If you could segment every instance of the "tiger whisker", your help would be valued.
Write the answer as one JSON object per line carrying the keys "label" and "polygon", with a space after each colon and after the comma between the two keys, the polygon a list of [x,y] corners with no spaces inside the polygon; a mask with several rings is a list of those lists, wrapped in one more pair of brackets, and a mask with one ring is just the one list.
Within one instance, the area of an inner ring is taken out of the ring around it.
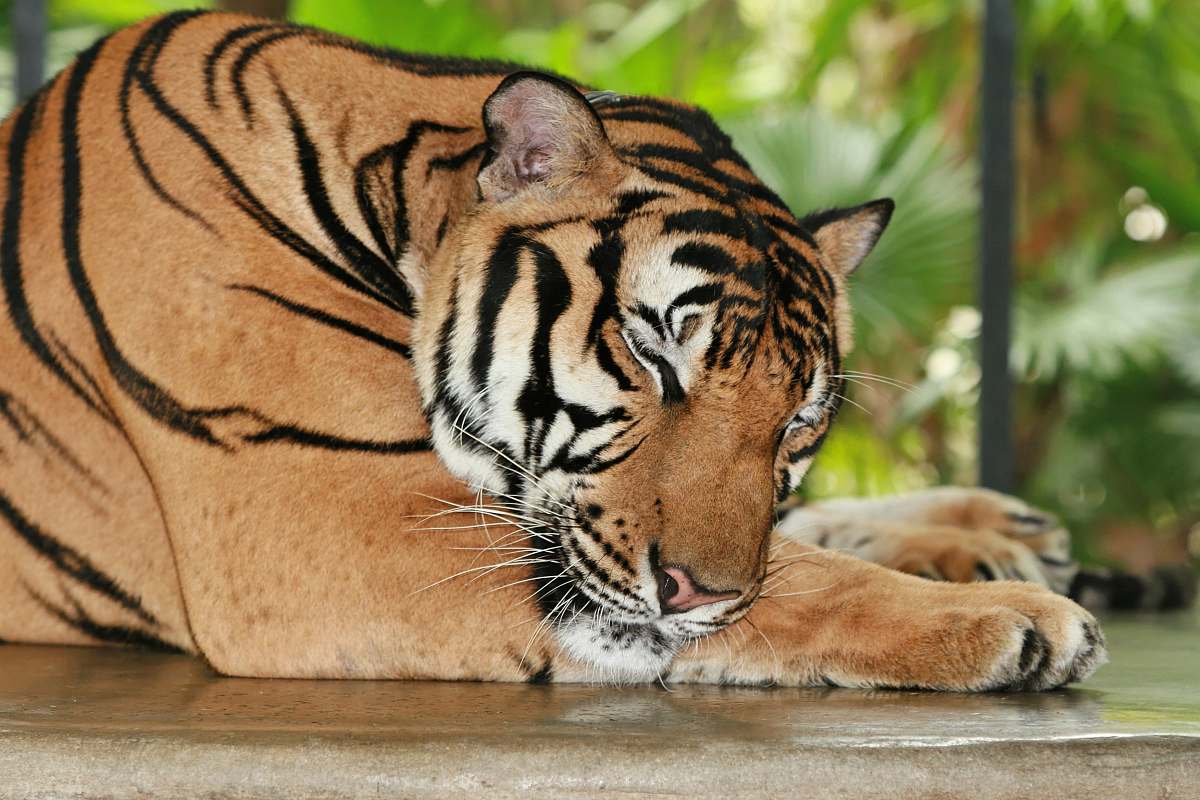
{"label": "tiger whisker", "polygon": [[[529,525],[547,527],[547,523],[542,520],[506,512],[495,511],[487,507],[476,509],[471,509],[467,510],[459,509],[459,513],[472,513],[478,516],[486,516],[495,518],[503,521],[509,524],[525,523]],[[480,526],[477,524],[470,526],[452,526],[446,529],[463,529]],[[416,530],[422,529],[414,528]]]}
{"label": "tiger whisker", "polygon": [[[481,445],[492,451],[495,455],[509,462],[517,474],[526,478],[535,486],[545,492],[545,487],[541,485],[540,479],[511,457],[483,439],[456,425],[460,433],[469,437]],[[547,497],[551,502],[568,509],[568,505]]]}
{"label": "tiger whisker", "polygon": [[553,550],[560,549],[560,546],[546,547],[528,547],[512,546],[503,546],[469,547],[461,546],[449,547],[448,550],[465,551],[481,551],[485,552],[490,551],[498,552],[505,551],[510,552],[514,551],[544,553]]}
{"label": "tiger whisker", "polygon": [[554,559],[530,559],[526,557],[519,557],[518,559],[490,566],[471,578],[467,583],[469,585],[486,577],[493,572],[506,567],[517,566],[530,566],[541,563],[555,563]]}
{"label": "tiger whisker", "polygon": [[874,415],[871,411],[859,403],[845,396],[845,395],[834,392],[833,396],[837,397],[861,410],[868,415]]}
{"label": "tiger whisker", "polygon": [[[525,583],[542,580],[547,580],[563,576],[565,573],[560,572],[557,576],[552,576],[548,579],[543,576],[537,576],[525,578],[498,586],[483,592],[484,595]],[[525,598],[524,602],[534,599],[536,592]]]}
{"label": "tiger whisker", "polygon": [[538,563],[556,563],[551,559],[528,559],[520,557],[494,565],[489,565],[467,568],[414,591],[410,592],[409,596],[422,592],[467,574],[484,571],[485,576],[488,572],[497,570],[505,567],[530,565]]}
{"label": "tiger whisker", "polygon": [[764,640],[771,652],[776,665],[775,670],[777,674],[781,671],[781,662],[777,652],[770,640],[747,616],[742,619]]}
{"label": "tiger whisker", "polygon": [[[447,509],[420,517],[419,522],[457,514],[472,514],[477,515],[484,514],[505,519],[525,521],[542,526],[549,525],[545,521],[538,519],[517,514],[511,511],[491,505],[471,506],[460,505],[453,508]],[[414,518],[420,515],[409,515]]]}
{"label": "tiger whisker", "polygon": [[547,622],[551,619],[556,611],[574,598],[574,592],[565,595],[551,611],[550,613],[545,616],[531,634],[520,657],[519,662],[524,663],[530,648],[536,639],[544,629],[548,630]]}
{"label": "tiger whisker", "polygon": [[561,585],[564,581],[569,581],[575,579],[567,571],[563,570],[556,575],[550,578],[545,586],[537,590],[530,595],[526,600],[536,600],[554,588]]}
{"label": "tiger whisker", "polygon": [[836,585],[836,583],[819,588],[779,594],[765,594],[760,595],[760,599],[774,599],[786,597],[796,596],[825,591]]}
{"label": "tiger whisker", "polygon": [[[490,544],[501,544],[516,539],[532,538],[551,542],[555,541],[555,537],[535,530],[518,527],[519,528],[497,539],[490,540]],[[467,526],[435,526],[409,529],[414,532],[451,532],[487,529],[486,523]]]}
{"label": "tiger whisker", "polygon": [[423,518],[427,519],[460,513],[467,513],[490,512],[494,514],[505,514],[514,515],[507,506],[492,503],[467,505],[425,495],[414,493],[420,496],[443,503],[450,507],[428,514]]}
{"label": "tiger whisker", "polygon": [[918,388],[916,385],[894,378],[877,374],[851,370],[847,370],[840,374],[833,375],[832,377],[844,379],[854,378],[886,384],[907,391],[913,391]]}

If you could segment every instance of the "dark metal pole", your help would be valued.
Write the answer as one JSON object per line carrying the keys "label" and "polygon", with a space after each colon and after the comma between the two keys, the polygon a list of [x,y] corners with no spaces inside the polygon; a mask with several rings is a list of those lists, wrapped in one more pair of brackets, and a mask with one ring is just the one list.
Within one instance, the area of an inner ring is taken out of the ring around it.
{"label": "dark metal pole", "polygon": [[986,0],[983,42],[981,136],[981,181],[982,189],[978,299],[982,317],[979,354],[981,373],[979,416],[979,481],[984,486],[1003,491],[1013,490],[1014,460],[1012,417],[1012,388],[1009,369],[1013,272],[1014,187],[1015,167],[1013,133],[1016,28],[1011,0]]}
{"label": "dark metal pole", "polygon": [[24,101],[40,88],[44,80],[45,60],[45,44],[47,29],[46,4],[45,0],[12,0],[11,13],[16,61],[16,91],[18,102]]}

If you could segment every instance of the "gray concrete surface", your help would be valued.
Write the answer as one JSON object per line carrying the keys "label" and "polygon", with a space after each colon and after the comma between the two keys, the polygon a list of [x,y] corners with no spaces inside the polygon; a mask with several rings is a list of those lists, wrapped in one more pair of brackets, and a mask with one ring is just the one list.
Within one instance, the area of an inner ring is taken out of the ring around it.
{"label": "gray concrete surface", "polygon": [[305,798],[393,797],[582,798],[606,797],[835,798],[1200,798],[1200,615],[1111,618],[1105,623],[1114,661],[1082,687],[1041,695],[998,694],[979,696],[837,690],[759,690],[706,687],[660,688],[258,680],[219,678],[194,659],[114,650],[0,646],[0,798],[112,797]]}

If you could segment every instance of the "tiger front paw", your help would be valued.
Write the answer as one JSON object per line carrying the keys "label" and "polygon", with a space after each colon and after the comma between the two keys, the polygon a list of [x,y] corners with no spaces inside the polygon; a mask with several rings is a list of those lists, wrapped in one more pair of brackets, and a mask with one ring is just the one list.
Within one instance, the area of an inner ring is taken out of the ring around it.
{"label": "tiger front paw", "polygon": [[943,690],[948,691],[1048,690],[1087,678],[1108,659],[1104,638],[1094,617],[1081,606],[1038,585],[1023,582],[949,583],[924,580],[832,551],[781,541],[776,559],[789,566],[752,607],[746,617],[716,636],[700,640],[677,661],[677,679],[742,683]]}
{"label": "tiger front paw", "polygon": [[923,600],[924,609],[914,609],[908,633],[901,633],[893,643],[892,654],[897,661],[895,681],[874,684],[958,691],[1039,691],[1052,689],[1085,679],[1108,660],[1105,641],[1097,621],[1089,612],[1071,601],[1034,585],[1007,582],[966,586],[926,584],[939,591]]}
{"label": "tiger front paw", "polygon": [[964,587],[973,590],[967,598],[974,608],[970,611],[982,621],[982,629],[994,630],[995,660],[981,662],[982,688],[992,690],[1048,690],[1086,679],[1107,661],[1106,643],[1098,623],[1092,615],[1074,602],[1033,586],[1005,583],[988,586]]}

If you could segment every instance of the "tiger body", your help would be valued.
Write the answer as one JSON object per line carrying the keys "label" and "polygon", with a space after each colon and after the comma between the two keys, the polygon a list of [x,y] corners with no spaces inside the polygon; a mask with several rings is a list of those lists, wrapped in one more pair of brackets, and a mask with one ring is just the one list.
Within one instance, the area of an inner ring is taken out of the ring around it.
{"label": "tiger body", "polygon": [[[503,64],[391,54],[306,28],[223,14],[175,14],[120,31],[93,47],[4,124],[2,279],[8,323],[0,334],[0,640],[69,643],[125,642],[198,653],[227,675],[505,680],[671,680],[973,689],[1052,686],[1083,677],[1103,660],[1103,641],[1088,612],[1036,585],[1063,582],[1018,551],[1011,581],[974,585],[935,583],[816,546],[811,528],[843,516],[875,526],[865,504],[772,535],[774,506],[796,486],[834,418],[849,333],[845,279],[885,227],[890,203],[797,220],[754,176],[706,114],[668,100],[585,98],[566,83]],[[1042,538],[1043,567],[1065,548],[1065,532],[1010,498],[964,490],[889,506],[887,540],[901,544],[873,559],[918,574],[949,554],[1008,551],[981,541]]]}

